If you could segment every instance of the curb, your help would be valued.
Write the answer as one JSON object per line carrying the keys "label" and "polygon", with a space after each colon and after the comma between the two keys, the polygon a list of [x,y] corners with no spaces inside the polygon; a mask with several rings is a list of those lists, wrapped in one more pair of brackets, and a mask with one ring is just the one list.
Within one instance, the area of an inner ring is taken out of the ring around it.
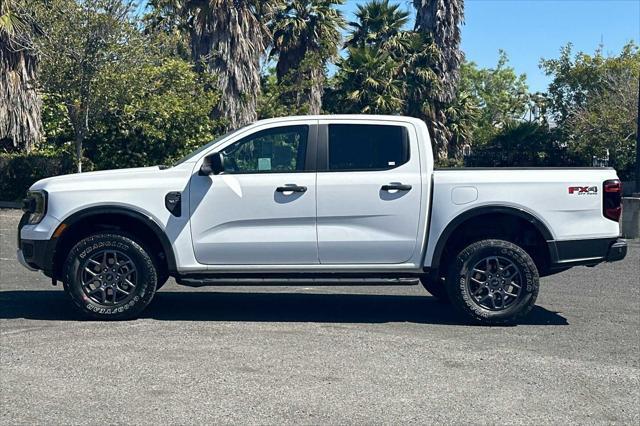
{"label": "curb", "polygon": [[640,197],[623,197],[622,202],[623,208],[621,222],[621,230],[624,237],[629,239],[640,238]]}

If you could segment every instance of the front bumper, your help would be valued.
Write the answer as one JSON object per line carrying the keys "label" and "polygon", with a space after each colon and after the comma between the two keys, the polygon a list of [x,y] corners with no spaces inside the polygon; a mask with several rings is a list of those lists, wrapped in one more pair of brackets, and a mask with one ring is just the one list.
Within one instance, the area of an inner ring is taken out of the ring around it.
{"label": "front bumper", "polygon": [[41,270],[50,277],[52,254],[50,248],[51,239],[39,239],[23,238],[23,236],[31,236],[40,237],[46,235],[37,227],[40,225],[28,225],[27,222],[29,214],[25,213],[22,217],[19,223],[17,233],[17,258],[20,264],[32,271]]}
{"label": "front bumper", "polygon": [[50,268],[49,240],[21,240],[20,245],[17,251],[18,261],[24,266],[31,270],[43,270],[48,275],[48,271]]}
{"label": "front bumper", "polygon": [[21,249],[17,249],[17,258],[20,264],[26,268],[32,271],[36,271],[38,270],[37,268],[32,266],[27,262]]}

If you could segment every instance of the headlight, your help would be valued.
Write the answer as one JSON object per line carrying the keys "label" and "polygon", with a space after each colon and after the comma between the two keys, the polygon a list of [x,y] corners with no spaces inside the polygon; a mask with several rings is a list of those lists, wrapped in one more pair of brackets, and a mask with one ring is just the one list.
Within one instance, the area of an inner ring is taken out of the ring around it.
{"label": "headlight", "polygon": [[26,198],[23,201],[23,211],[29,213],[28,224],[36,224],[40,223],[46,214],[47,206],[47,191],[29,191]]}

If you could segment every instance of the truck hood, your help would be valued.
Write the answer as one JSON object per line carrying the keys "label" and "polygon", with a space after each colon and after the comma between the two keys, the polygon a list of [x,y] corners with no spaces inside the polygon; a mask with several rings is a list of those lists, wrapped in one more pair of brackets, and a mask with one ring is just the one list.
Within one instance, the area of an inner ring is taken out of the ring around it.
{"label": "truck hood", "polygon": [[144,167],[98,171],[64,175],[43,179],[31,185],[30,190],[42,190],[53,191],[61,189],[67,190],[75,188],[81,188],[90,185],[95,185],[97,189],[103,189],[112,185],[119,186],[120,183],[128,181],[130,185],[134,181],[145,180],[144,178],[152,178],[155,174],[159,175],[166,171],[157,166]]}

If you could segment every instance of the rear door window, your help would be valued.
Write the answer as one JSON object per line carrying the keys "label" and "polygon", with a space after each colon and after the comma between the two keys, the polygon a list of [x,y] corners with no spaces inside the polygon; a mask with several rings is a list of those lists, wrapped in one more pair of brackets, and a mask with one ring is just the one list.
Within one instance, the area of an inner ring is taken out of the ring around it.
{"label": "rear door window", "polygon": [[333,171],[355,171],[388,170],[399,166],[409,161],[409,149],[407,129],[403,126],[386,125],[352,124],[329,124],[328,129],[328,170]]}

